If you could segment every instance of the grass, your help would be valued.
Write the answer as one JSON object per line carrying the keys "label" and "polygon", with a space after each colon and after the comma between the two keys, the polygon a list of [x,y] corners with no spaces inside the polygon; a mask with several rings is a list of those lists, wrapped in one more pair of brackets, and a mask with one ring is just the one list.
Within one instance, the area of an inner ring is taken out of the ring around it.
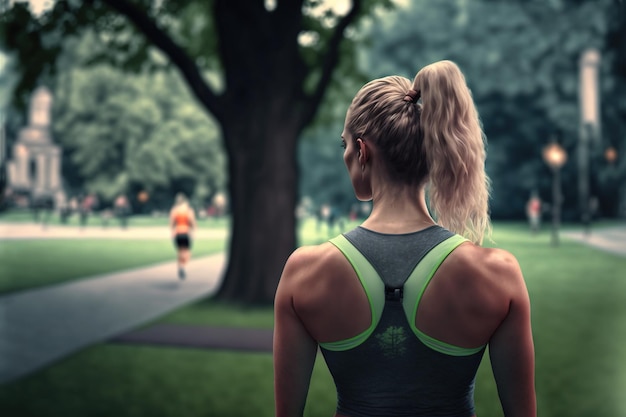
{"label": "grass", "polygon": [[[496,224],[492,246],[496,245],[512,252],[520,262],[531,297],[536,354],[536,380],[539,414],[544,417],[613,417],[626,415],[626,402],[622,397],[626,384],[626,260],[564,239],[558,248],[550,246],[549,230],[532,237],[524,224]],[[0,386],[0,408],[6,416],[181,416],[273,416],[272,365],[271,355],[221,351],[103,344],[86,349],[67,359],[24,379]],[[271,328],[273,321],[271,308],[233,306],[211,301],[203,301],[178,310],[161,319],[170,323],[224,325]],[[332,381],[320,357],[316,365],[305,416],[329,416],[333,414],[335,397]],[[475,398],[479,417],[502,417],[488,360],[486,356],[478,372]],[[304,226],[304,243],[313,243],[326,238],[326,233],[309,224]]]}
{"label": "grass", "polygon": [[[5,416],[73,416],[90,417],[131,416],[174,417],[186,416],[229,417],[248,416],[269,417],[273,415],[272,358],[270,354],[190,350],[144,347],[104,345],[86,349],[65,362],[58,364],[20,382],[4,386],[0,392],[0,406]],[[326,370],[318,362],[311,389],[311,403],[307,416],[332,416],[334,393],[327,389],[333,384]]]}
{"label": "grass", "polygon": [[[161,240],[133,239],[48,239],[0,240],[0,294],[24,290],[71,281],[85,277],[140,267],[175,260],[175,252],[171,241],[165,238]],[[226,246],[225,240],[194,239],[193,256],[197,257],[223,251]],[[316,243],[329,238],[326,228],[317,229],[314,222],[306,222],[301,231],[304,244]],[[167,219],[140,216],[132,219],[132,228],[151,227],[167,227]],[[29,212],[11,212],[0,217],[0,222],[10,220],[12,224],[25,223],[32,220]],[[200,220],[200,226],[209,229],[224,229],[228,223],[228,218]],[[87,227],[101,228],[101,225],[92,225]],[[78,228],[70,223],[65,227]],[[338,228],[331,233],[339,233]]]}
{"label": "grass", "polygon": [[[14,209],[0,212],[0,224],[21,224],[37,222],[43,221],[43,214],[37,219],[33,211],[25,209]],[[128,218],[128,227],[134,227],[163,226],[168,226],[168,220],[167,213],[155,216],[149,215],[133,215]],[[227,227],[229,223],[229,217],[214,217],[212,218],[202,218],[198,219],[198,227],[203,228],[220,228]],[[78,214],[69,216],[66,223],[62,223],[58,214],[51,214],[47,222],[48,225],[71,227],[75,228],[80,225],[80,220]],[[86,227],[103,227],[103,219],[101,213],[97,212],[91,214],[88,218]],[[115,218],[108,219],[108,227],[119,227],[119,221]]]}
{"label": "grass", "polygon": [[[130,239],[110,240],[82,239],[54,240],[35,239],[31,240],[0,240],[0,294],[29,289],[61,283],[81,278],[175,260],[175,250],[170,240],[134,240]],[[194,243],[194,256],[201,256],[223,251],[225,242],[216,240],[199,240]]]}
{"label": "grass", "polygon": [[216,326],[233,327],[239,327],[243,328],[247,327],[273,329],[273,311],[272,307],[265,307],[227,304],[226,303],[214,300],[207,301],[205,300],[177,310],[158,320],[159,322],[175,324]]}
{"label": "grass", "polygon": [[500,227],[496,236],[497,245],[511,251],[519,261],[525,276],[532,303],[536,358],[538,406],[542,416],[612,416],[625,415],[626,408],[616,409],[625,405],[621,395],[625,390],[626,326],[626,259],[592,249],[575,242],[563,240],[558,248],[549,245],[549,231],[534,238],[518,226]]}

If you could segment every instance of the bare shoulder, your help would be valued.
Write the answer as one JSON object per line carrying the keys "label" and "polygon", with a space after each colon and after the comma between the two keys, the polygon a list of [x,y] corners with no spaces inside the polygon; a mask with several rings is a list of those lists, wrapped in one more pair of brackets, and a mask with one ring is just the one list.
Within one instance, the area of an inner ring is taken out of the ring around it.
{"label": "bare shoulder", "polygon": [[286,287],[296,286],[301,291],[306,291],[307,287],[322,284],[325,277],[344,266],[345,260],[338,250],[331,243],[327,242],[314,246],[304,246],[297,249],[293,252],[287,260],[280,281],[279,286]]}
{"label": "bare shoulder", "polygon": [[285,265],[285,272],[293,272],[298,270],[322,267],[327,262],[337,258],[336,253],[332,244],[327,242],[319,245],[311,246],[303,246],[296,249],[289,257]]}
{"label": "bare shoulder", "polygon": [[474,287],[477,282],[483,284],[482,286],[489,288],[508,298],[515,298],[517,294],[526,293],[525,284],[520,266],[514,255],[505,250],[497,248],[486,248],[469,243],[465,243],[453,251],[446,262],[450,272],[461,280],[466,280]]}
{"label": "bare shoulder", "polygon": [[317,246],[303,247],[293,252],[287,261],[279,283],[275,301],[275,313],[278,322],[283,317],[296,317],[304,326],[309,334],[317,341],[343,340],[359,334],[369,327],[371,320],[371,312],[368,298],[352,265],[338,248],[331,243],[327,242]]}
{"label": "bare shoulder", "polygon": [[471,260],[482,259],[484,265],[495,270],[507,270],[520,268],[517,260],[513,254],[503,249],[497,248],[489,248],[480,246],[473,244],[465,244],[460,247],[461,251],[458,252]]}

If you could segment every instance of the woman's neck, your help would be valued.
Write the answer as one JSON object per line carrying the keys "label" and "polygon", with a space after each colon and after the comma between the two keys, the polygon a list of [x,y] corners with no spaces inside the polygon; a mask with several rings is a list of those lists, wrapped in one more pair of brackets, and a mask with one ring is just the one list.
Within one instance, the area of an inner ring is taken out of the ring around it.
{"label": "woman's neck", "polygon": [[368,229],[383,233],[397,234],[418,231],[436,224],[430,215],[425,202],[423,187],[416,191],[414,187],[394,187],[394,189],[388,189],[384,192],[374,193],[372,211],[368,218],[363,222],[362,226]]}

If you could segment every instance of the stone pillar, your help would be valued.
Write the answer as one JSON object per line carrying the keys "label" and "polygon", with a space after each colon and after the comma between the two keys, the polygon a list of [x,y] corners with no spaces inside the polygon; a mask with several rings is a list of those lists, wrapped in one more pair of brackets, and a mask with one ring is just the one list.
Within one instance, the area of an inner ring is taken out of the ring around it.
{"label": "stone pillar", "polygon": [[21,145],[17,145],[15,148],[16,162],[17,167],[16,172],[16,180],[15,184],[21,187],[30,187],[29,162],[29,154],[28,150],[25,146]]}
{"label": "stone pillar", "polygon": [[40,153],[36,155],[36,181],[35,190],[42,192],[47,189],[46,179],[47,181],[47,159],[45,153]]}
{"label": "stone pillar", "polygon": [[49,155],[49,162],[48,166],[49,170],[48,174],[49,182],[49,186],[51,190],[56,190],[60,188],[60,152],[58,148],[53,148]]}
{"label": "stone pillar", "polygon": [[9,161],[7,164],[7,177],[8,183],[11,187],[18,183],[17,182],[17,167],[15,161]]}

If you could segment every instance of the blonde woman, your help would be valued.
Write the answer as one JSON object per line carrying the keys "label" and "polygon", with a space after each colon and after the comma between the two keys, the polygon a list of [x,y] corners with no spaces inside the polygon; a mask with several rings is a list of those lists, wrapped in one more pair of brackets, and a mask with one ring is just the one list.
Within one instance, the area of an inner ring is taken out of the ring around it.
{"label": "blonde woman", "polygon": [[302,416],[316,354],[319,346],[336,384],[338,402],[335,416],[440,416],[475,417],[473,393],[476,372],[487,347],[505,416],[536,417],[534,378],[534,350],[531,329],[529,297],[518,261],[507,251],[480,247],[483,237],[490,229],[488,214],[488,179],[484,171],[485,146],[479,118],[463,75],[455,63],[443,60],[420,69],[413,81],[396,75],[368,82],[356,95],[348,109],[341,142],[345,150],[343,156],[357,199],[374,203],[371,213],[361,226],[318,246],[300,248],[291,255],[285,266],[275,298],[274,358],[276,415],[280,417]]}
{"label": "blonde woman", "polygon": [[192,237],[193,232],[196,226],[196,222],[194,210],[190,206],[187,199],[184,194],[180,193],[176,195],[174,206],[170,212],[170,224],[177,253],[178,277],[183,281],[186,276],[185,268],[191,257]]}

